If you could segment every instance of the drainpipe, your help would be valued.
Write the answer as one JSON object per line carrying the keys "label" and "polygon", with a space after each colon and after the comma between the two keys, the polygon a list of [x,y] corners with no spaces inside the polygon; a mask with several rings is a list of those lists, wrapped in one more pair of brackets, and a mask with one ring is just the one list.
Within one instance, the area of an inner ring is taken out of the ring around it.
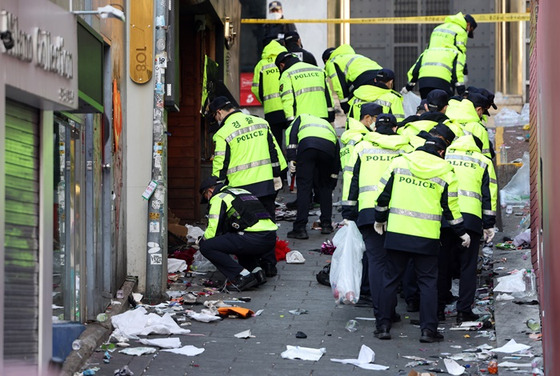
{"label": "drainpipe", "polygon": [[168,13],[171,2],[163,0],[155,2],[155,40],[154,87],[153,126],[152,171],[152,185],[158,184],[148,202],[148,223],[146,277],[146,300],[151,303],[161,302],[165,295],[167,276],[167,150],[167,114],[164,108],[165,71],[167,64],[166,36]]}

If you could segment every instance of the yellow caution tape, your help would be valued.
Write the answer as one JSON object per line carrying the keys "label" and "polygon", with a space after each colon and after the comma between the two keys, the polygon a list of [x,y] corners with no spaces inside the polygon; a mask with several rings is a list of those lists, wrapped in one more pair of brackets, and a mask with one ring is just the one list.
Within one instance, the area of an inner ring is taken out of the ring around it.
{"label": "yellow caution tape", "polygon": [[[337,24],[341,23],[358,24],[423,24],[440,23],[444,22],[446,15],[439,16],[427,16],[405,17],[391,17],[369,18],[333,19],[283,19],[279,20],[259,19],[242,19],[240,23],[249,24],[275,24],[298,23],[318,23]],[[483,14],[471,14],[478,23],[513,22],[530,21],[530,12],[525,13],[505,13]]]}

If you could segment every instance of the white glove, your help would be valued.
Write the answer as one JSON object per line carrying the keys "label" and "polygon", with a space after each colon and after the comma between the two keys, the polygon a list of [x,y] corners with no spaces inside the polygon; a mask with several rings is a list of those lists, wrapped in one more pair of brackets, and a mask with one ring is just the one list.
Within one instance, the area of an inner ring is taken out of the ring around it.
{"label": "white glove", "polygon": [[296,171],[296,162],[294,161],[289,161],[288,165],[289,171],[290,173],[294,174]]}
{"label": "white glove", "polygon": [[463,240],[462,244],[460,245],[464,247],[467,248],[470,246],[471,239],[468,233],[463,234],[465,235],[460,236],[461,240]]}
{"label": "white glove", "polygon": [[377,222],[375,222],[374,225],[374,229],[379,235],[383,235],[387,228],[387,222],[381,222],[383,223]]}
{"label": "white glove", "polygon": [[274,189],[277,191],[281,189],[283,185],[281,177],[274,177],[273,179],[274,185]]}
{"label": "white glove", "polygon": [[495,234],[494,228],[483,229],[484,240],[486,243],[490,242],[494,238]]}
{"label": "white glove", "polygon": [[400,94],[404,95],[408,93],[409,91],[405,88],[407,87],[403,87],[400,91]]}

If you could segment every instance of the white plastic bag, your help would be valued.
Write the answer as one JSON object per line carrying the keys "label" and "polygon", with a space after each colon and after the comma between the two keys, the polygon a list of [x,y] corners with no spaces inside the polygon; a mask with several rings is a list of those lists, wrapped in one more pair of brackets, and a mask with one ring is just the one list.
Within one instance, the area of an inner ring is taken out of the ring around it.
{"label": "white plastic bag", "polygon": [[417,108],[421,102],[421,98],[413,92],[409,91],[409,92],[403,95],[403,110],[404,108],[405,117],[416,114],[417,110]]}
{"label": "white plastic bag", "polygon": [[503,208],[507,205],[525,206],[529,204],[530,198],[530,160],[529,153],[525,152],[522,158],[522,162],[523,164],[505,187],[500,190],[500,202]]}
{"label": "white plastic bag", "polygon": [[362,259],[365,249],[365,245],[361,234],[357,227],[356,223],[353,221],[339,229],[332,241],[336,248],[332,256],[330,273],[329,278],[333,295],[337,304],[355,304],[359,300],[362,275]]}

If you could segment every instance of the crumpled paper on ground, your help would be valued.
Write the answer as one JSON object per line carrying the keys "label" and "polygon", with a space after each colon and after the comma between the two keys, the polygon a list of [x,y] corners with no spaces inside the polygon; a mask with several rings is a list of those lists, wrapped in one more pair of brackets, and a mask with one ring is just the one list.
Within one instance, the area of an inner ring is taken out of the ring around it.
{"label": "crumpled paper on ground", "polygon": [[187,310],[186,312],[188,317],[189,317],[197,321],[204,322],[209,322],[221,320],[221,317],[215,315],[211,313],[208,313],[212,311],[207,310],[203,310],[199,313],[195,312],[196,311]]}
{"label": "crumpled paper on ground", "polygon": [[148,314],[144,307],[138,307],[137,309],[128,311],[111,317],[112,324],[115,328],[116,336],[123,336],[130,339],[138,339],[140,335],[147,335],[152,333],[161,334],[188,334],[191,330],[182,329],[172,318],[167,312],[162,316],[152,313]]}
{"label": "crumpled paper on ground", "polygon": [[516,271],[510,275],[497,278],[498,283],[496,287],[494,288],[494,292],[502,292],[506,293],[521,292],[525,292],[525,284],[523,280],[523,275],[521,271]]}
{"label": "crumpled paper on ground", "polygon": [[135,347],[133,348],[126,348],[122,350],[119,351],[119,352],[127,355],[140,356],[142,355],[155,353],[158,349],[151,347]]}
{"label": "crumpled paper on ground", "polygon": [[251,338],[255,338],[255,336],[251,334],[251,330],[249,329],[244,331],[243,331],[234,335],[237,338],[244,339]]}
{"label": "crumpled paper on ground", "polygon": [[503,346],[496,348],[495,348],[491,350],[492,352],[509,353],[513,353],[526,350],[530,348],[531,348],[531,346],[522,344],[518,344],[514,339],[511,339],[510,341]]}
{"label": "crumpled paper on ground", "polygon": [[506,361],[498,364],[498,367],[507,367],[505,368],[514,367],[532,367],[532,364],[530,363],[518,363]]}
{"label": "crumpled paper on ground", "polygon": [[452,375],[462,375],[465,371],[465,367],[464,367],[460,365],[455,361],[454,360],[445,358],[444,363],[448,373]]}
{"label": "crumpled paper on ground", "polygon": [[515,236],[513,240],[513,244],[517,247],[518,247],[525,243],[530,244],[531,242],[531,231],[529,227],[528,229],[527,229],[516,236]]}
{"label": "crumpled paper on ground", "polygon": [[319,348],[319,349],[304,347],[287,345],[287,350],[281,353],[281,357],[285,359],[293,359],[291,360],[297,359],[314,361],[318,361],[327,350],[324,348]]}
{"label": "crumpled paper on ground", "polygon": [[170,349],[162,350],[162,351],[175,353],[176,354],[188,356],[195,356],[200,354],[204,352],[206,350],[203,348],[198,348],[192,345],[187,345],[177,349]]}
{"label": "crumpled paper on ground", "polygon": [[179,338],[175,337],[171,337],[173,338],[166,338],[146,339],[142,339],[139,341],[143,344],[150,346],[157,346],[161,348],[178,348],[181,346],[181,342]]}
{"label": "crumpled paper on ground", "polygon": [[386,370],[390,367],[381,365],[373,364],[375,357],[375,353],[372,349],[367,346],[362,344],[359,354],[357,359],[337,359],[331,358],[330,361],[346,364],[351,364],[355,366],[359,367],[363,369],[374,370]]}
{"label": "crumpled paper on ground", "polygon": [[305,263],[306,260],[300,252],[296,250],[295,250],[288,252],[286,255],[286,263],[297,264]]}

